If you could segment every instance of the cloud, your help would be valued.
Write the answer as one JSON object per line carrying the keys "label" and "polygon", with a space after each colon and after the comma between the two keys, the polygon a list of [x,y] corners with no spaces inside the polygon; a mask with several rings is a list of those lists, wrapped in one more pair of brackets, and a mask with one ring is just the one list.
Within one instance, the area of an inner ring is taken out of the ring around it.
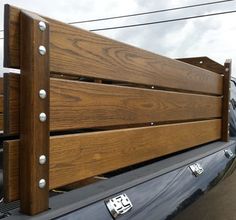
{"label": "cloud", "polygon": [[[117,40],[131,44],[156,53],[174,58],[181,57],[207,56],[223,64],[226,58],[233,58],[233,75],[236,75],[236,52],[236,44],[234,43],[236,34],[236,23],[231,21],[236,19],[236,14],[225,15],[184,21],[145,26],[134,28],[105,31],[98,32],[98,33]],[[3,17],[3,4],[8,3],[66,22],[113,16],[117,15],[141,12],[174,7],[191,4],[205,3],[209,1],[197,0],[169,0],[171,1],[161,0],[157,1],[153,0],[128,0],[124,1],[116,0],[106,0],[102,1],[88,0],[49,1],[37,0],[32,1],[28,0],[11,0],[7,1],[3,0],[0,4],[1,10],[0,16]],[[236,9],[235,1],[221,4],[191,9],[174,11],[166,13],[161,13],[144,16],[122,19],[112,20],[95,23],[89,23],[76,25],[86,29],[90,29],[146,22],[194,15]],[[0,60],[3,57],[2,52],[3,49],[2,42],[0,42]],[[3,20],[0,20],[0,27],[3,27]],[[2,65],[0,65],[0,71],[2,71]]]}

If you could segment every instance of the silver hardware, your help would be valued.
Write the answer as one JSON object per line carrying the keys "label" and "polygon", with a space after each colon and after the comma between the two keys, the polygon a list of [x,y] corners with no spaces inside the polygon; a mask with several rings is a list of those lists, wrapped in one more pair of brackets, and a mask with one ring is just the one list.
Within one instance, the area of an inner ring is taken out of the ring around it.
{"label": "silver hardware", "polygon": [[38,186],[40,187],[38,188],[42,188],[41,189],[45,187],[46,186],[46,182],[45,179],[40,179],[39,182]]}
{"label": "silver hardware", "polygon": [[45,55],[46,53],[46,48],[44,46],[40,45],[39,47],[39,51],[40,55]]}
{"label": "silver hardware", "polygon": [[229,70],[229,68],[225,68],[225,71],[228,72]]}
{"label": "silver hardware", "polygon": [[226,149],[225,151],[224,149],[225,156],[229,159],[230,159],[234,157],[234,154],[231,149]]}
{"label": "silver hardware", "polygon": [[40,155],[39,160],[39,164],[41,164],[42,165],[46,163],[46,156],[44,155]]}
{"label": "silver hardware", "polygon": [[153,89],[156,87],[152,86],[150,87]]}
{"label": "silver hardware", "polygon": [[197,176],[201,175],[204,171],[203,167],[198,163],[196,163],[189,166],[189,167],[192,172],[195,176]]}
{"label": "silver hardware", "polygon": [[46,114],[43,112],[39,114],[39,118],[41,122],[45,122],[47,118]]}
{"label": "silver hardware", "polygon": [[47,94],[45,93],[47,92],[43,89],[42,88],[39,92],[39,94],[40,98],[45,99]]}
{"label": "silver hardware", "polygon": [[113,217],[113,218],[117,218],[119,216],[124,214],[130,210],[131,210],[133,206],[130,200],[126,194],[122,194],[106,201],[105,202],[106,205],[109,211]]}
{"label": "silver hardware", "polygon": [[42,21],[40,21],[39,24],[39,28],[41,31],[45,31],[46,29],[46,23]]}
{"label": "silver hardware", "polygon": [[203,64],[203,63],[202,59],[199,63],[202,64]]}
{"label": "silver hardware", "polygon": [[149,124],[152,126],[155,124],[152,122]]}

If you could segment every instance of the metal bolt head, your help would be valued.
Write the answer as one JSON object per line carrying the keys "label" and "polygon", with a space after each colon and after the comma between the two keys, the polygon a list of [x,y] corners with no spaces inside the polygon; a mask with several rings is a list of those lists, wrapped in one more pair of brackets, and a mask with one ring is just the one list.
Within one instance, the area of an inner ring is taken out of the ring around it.
{"label": "metal bolt head", "polygon": [[203,63],[202,59],[199,63],[202,64],[203,64]]}
{"label": "metal bolt head", "polygon": [[40,21],[39,24],[39,28],[41,31],[45,31],[46,29],[46,23],[42,21]]}
{"label": "metal bolt head", "polygon": [[152,126],[155,124],[152,122],[149,124]]}
{"label": "metal bolt head", "polygon": [[40,98],[45,99],[47,95],[45,90],[43,89],[42,88],[39,92],[39,94]]}
{"label": "metal bolt head", "polygon": [[46,114],[43,112],[42,111],[39,115],[39,118],[41,122],[45,122],[47,118]]}
{"label": "metal bolt head", "polygon": [[42,54],[42,56],[46,54],[46,48],[44,46],[40,45],[39,48],[39,52],[41,56]]}
{"label": "metal bolt head", "polygon": [[46,183],[45,179],[40,179],[38,184],[39,188],[43,189],[46,185]]}
{"label": "metal bolt head", "polygon": [[150,87],[153,89],[156,87],[152,86]]}
{"label": "metal bolt head", "polygon": [[229,70],[229,68],[225,68],[225,71],[228,72]]}
{"label": "metal bolt head", "polygon": [[42,165],[46,163],[46,156],[44,155],[40,155],[39,160],[39,164],[41,164]]}

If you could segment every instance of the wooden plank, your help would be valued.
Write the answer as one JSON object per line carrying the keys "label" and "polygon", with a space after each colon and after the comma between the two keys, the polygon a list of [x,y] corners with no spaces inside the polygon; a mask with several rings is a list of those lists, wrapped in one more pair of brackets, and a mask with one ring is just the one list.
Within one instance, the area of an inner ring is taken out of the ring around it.
{"label": "wooden plank", "polygon": [[[158,157],[195,146],[219,139],[221,138],[221,119],[182,123],[140,128],[86,133],[80,134],[60,136],[55,136],[50,138],[50,181],[49,188],[51,189],[114,170],[120,168]],[[4,142],[4,156],[5,160],[4,185],[6,185],[4,198],[8,201],[16,200],[19,196],[18,179],[18,175],[19,164],[18,166],[19,142],[16,140]]]}
{"label": "wooden plank", "polygon": [[[50,104],[50,130],[54,131],[89,128],[94,128],[111,126],[139,124],[154,122],[160,123],[168,121],[183,121],[221,117],[222,105],[222,98],[220,97],[181,93],[157,90],[133,88],[93,83],[88,83],[76,81],[57,79],[50,78],[50,91],[51,95]],[[5,134],[17,134],[19,126],[19,117],[18,113],[19,103],[19,81],[20,75],[16,74],[9,74],[5,76],[5,87],[9,89],[6,92],[5,106],[9,106],[5,112],[5,125],[4,130]]]}
{"label": "wooden plank", "polygon": [[0,78],[0,94],[3,94],[3,78]]}
{"label": "wooden plank", "polygon": [[224,70],[224,79],[223,90],[224,92],[222,106],[222,140],[225,141],[229,141],[229,111],[230,93],[230,83],[232,67],[232,61],[227,59],[224,65],[225,69]]}
{"label": "wooden plank", "polygon": [[[54,20],[46,18],[50,24],[50,72],[62,73],[79,76],[92,77],[100,79],[105,79],[140,84],[163,87],[174,89],[185,90],[213,94],[222,94],[222,76],[213,72],[175,60],[171,59],[122,43],[107,38]],[[20,68],[19,61],[19,17],[20,9],[7,5],[5,7],[5,32],[6,32],[4,60],[5,67],[9,67]]]}
{"label": "wooden plank", "polygon": [[193,57],[191,58],[181,58],[177,59],[177,60],[197,66],[207,70],[211,71],[221,74],[225,73],[224,72],[224,65],[222,65],[207,57]]}
{"label": "wooden plank", "polygon": [[[21,66],[20,89],[20,143],[19,161],[20,169],[20,208],[22,213],[33,215],[48,210],[49,202],[49,192],[48,194],[49,186],[49,112],[49,61],[49,26],[44,19],[34,14],[22,11],[20,19],[21,23],[21,39],[20,62]],[[41,22],[44,21],[47,29],[43,31],[39,29],[39,22]],[[47,49],[45,54],[40,53],[39,48],[41,44]],[[43,89],[47,94],[45,98],[41,98],[39,93]],[[47,118],[41,121],[41,119],[43,113]],[[45,161],[41,162],[40,157],[45,157]]]}
{"label": "wooden plank", "polygon": [[0,131],[4,130],[3,129],[3,114],[0,114]]}
{"label": "wooden plank", "polygon": [[3,113],[3,104],[4,106],[3,101],[3,95],[0,95],[0,113]]}

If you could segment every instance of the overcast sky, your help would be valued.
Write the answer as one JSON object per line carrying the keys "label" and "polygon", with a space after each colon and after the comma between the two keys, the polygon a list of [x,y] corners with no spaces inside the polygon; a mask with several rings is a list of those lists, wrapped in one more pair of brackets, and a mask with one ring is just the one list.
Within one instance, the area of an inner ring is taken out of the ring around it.
{"label": "overcast sky", "polygon": [[[203,56],[207,56],[223,65],[225,59],[230,58],[233,60],[233,75],[236,76],[236,13],[233,14],[223,15],[205,18],[176,22],[145,26],[133,28],[103,31],[97,33],[117,40],[131,44],[159,54],[173,58]],[[3,8],[6,3],[30,10],[38,13],[64,22],[68,22],[126,14],[135,13],[193,4],[215,1],[217,0],[135,0],[64,0],[9,0],[0,0],[0,30],[3,29]],[[236,10],[236,1],[226,3],[182,10],[155,14],[130,18],[114,20],[110,21],[96,22],[78,25],[78,26],[88,30],[97,28],[128,24],[162,20],[194,15],[224,11],[229,10]],[[3,40],[0,40],[0,73],[10,71],[2,67],[3,53]],[[4,34],[0,33],[0,39]]]}

